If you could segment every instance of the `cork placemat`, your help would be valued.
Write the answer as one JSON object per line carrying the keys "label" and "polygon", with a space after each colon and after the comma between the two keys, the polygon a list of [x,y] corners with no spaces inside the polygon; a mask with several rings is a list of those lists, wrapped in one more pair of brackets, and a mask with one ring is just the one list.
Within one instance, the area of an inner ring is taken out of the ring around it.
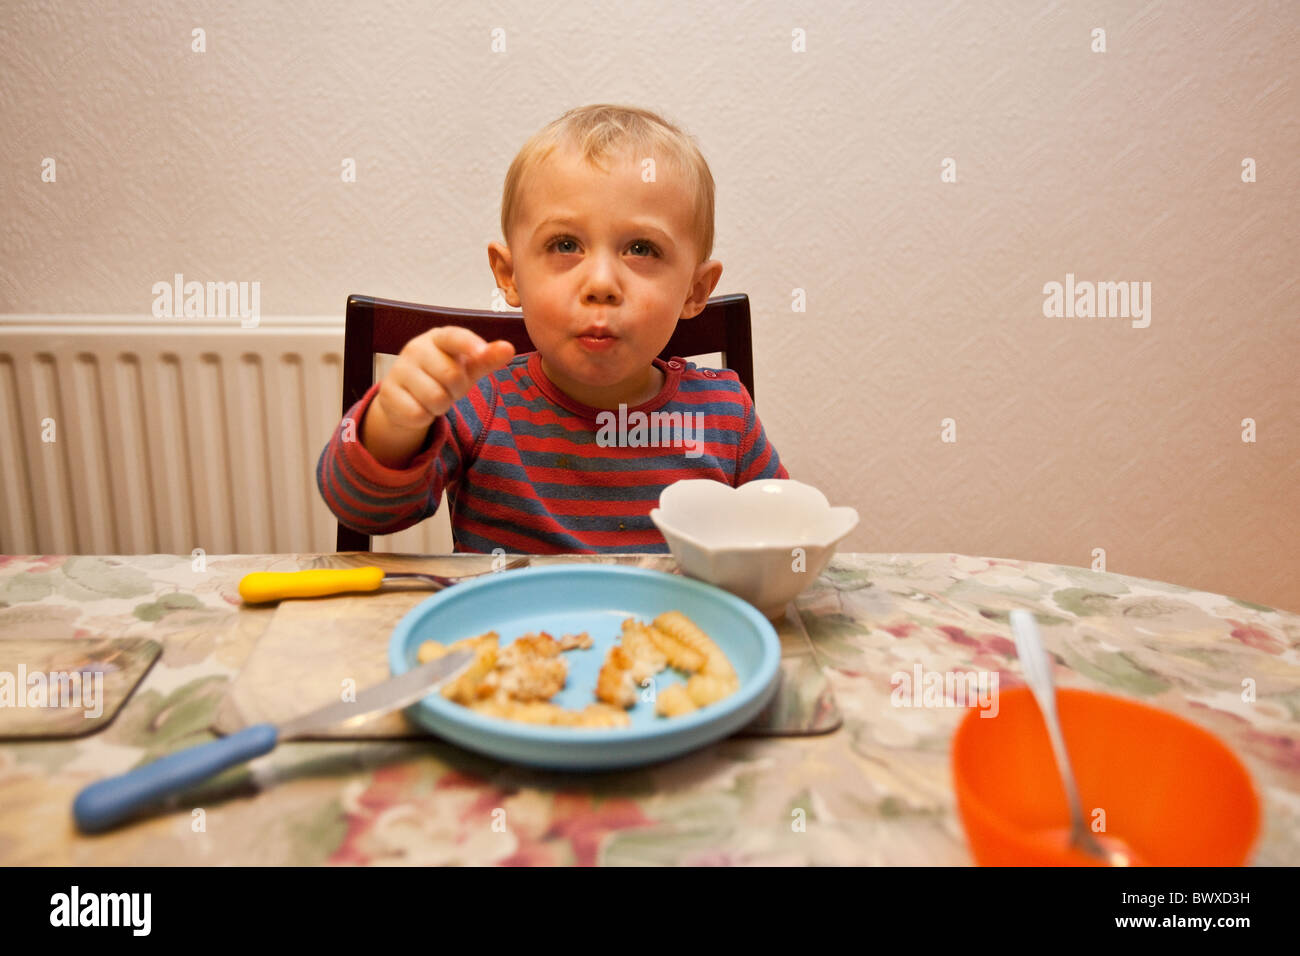
{"label": "cork placemat", "polygon": [[77,737],[98,731],[110,723],[161,652],[161,644],[145,638],[119,638],[35,639],[7,638],[0,641],[0,738],[32,739]]}
{"label": "cork placemat", "polygon": [[[278,724],[342,699],[345,691],[358,691],[389,678],[387,657],[390,634],[406,613],[430,595],[427,591],[397,590],[358,595],[283,601],[223,700],[214,729],[227,734],[263,721]],[[782,681],[774,700],[741,734],[758,735],[799,735],[824,733],[839,727],[841,720],[830,686],[818,664],[798,613],[790,606],[785,620],[774,622],[782,642]],[[314,737],[326,739],[421,738],[428,733],[410,724],[400,711],[377,717],[358,727],[324,731]]]}
{"label": "cork placemat", "polygon": [[[229,734],[250,725],[266,722],[280,724],[315,709],[342,700],[346,690],[359,691],[389,678],[388,646],[392,631],[406,613],[431,595],[427,590],[397,590],[281,602],[269,625],[225,695],[213,729]],[[425,736],[398,711],[374,718],[357,727],[320,732],[317,738],[412,738]]]}
{"label": "cork placemat", "polygon": [[808,635],[795,604],[787,604],[785,619],[773,621],[782,646],[781,684],[769,705],[749,724],[737,733],[741,736],[797,736],[827,733],[837,729],[843,721],[831,686],[816,658]]}

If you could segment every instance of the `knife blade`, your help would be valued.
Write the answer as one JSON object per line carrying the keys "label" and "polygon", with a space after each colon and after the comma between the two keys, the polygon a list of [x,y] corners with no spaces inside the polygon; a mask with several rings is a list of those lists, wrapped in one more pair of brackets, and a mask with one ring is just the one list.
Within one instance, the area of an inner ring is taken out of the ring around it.
{"label": "knife blade", "polygon": [[355,727],[371,718],[406,706],[426,696],[474,659],[474,651],[459,649],[360,692],[354,701],[338,701],[293,719],[281,725],[279,731],[279,740],[293,739],[331,727]]}
{"label": "knife blade", "polygon": [[280,742],[334,726],[353,726],[368,719],[408,705],[433,692],[474,660],[474,652],[460,649],[360,692],[355,700],[332,703],[279,725],[268,723],[255,724],[227,737],[171,754],[126,773],[91,784],[78,793],[73,805],[74,821],[83,832],[98,832],[112,827],[166,797],[188,789],[226,769],[269,752]]}

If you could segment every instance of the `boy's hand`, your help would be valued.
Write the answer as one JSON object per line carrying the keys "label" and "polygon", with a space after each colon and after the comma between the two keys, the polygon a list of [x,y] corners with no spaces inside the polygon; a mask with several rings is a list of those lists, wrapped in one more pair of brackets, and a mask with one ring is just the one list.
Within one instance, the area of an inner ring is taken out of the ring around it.
{"label": "boy's hand", "polygon": [[455,402],[467,394],[479,378],[503,366],[514,357],[514,348],[509,342],[498,340],[489,344],[472,331],[461,327],[443,326],[413,338],[404,347],[380,386],[373,405],[390,428],[400,432],[418,432],[421,439],[437,417],[445,414]]}

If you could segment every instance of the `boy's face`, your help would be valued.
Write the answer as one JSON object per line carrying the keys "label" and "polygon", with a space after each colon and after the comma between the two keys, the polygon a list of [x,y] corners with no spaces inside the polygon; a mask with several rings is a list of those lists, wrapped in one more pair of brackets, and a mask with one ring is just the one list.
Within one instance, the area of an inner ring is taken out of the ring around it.
{"label": "boy's face", "polygon": [[525,324],[550,380],[575,400],[601,409],[635,405],[654,397],[663,383],[651,360],[665,347],[680,318],[692,318],[703,309],[722,272],[720,261],[699,262],[691,228],[693,201],[671,162],[657,164],[655,182],[643,182],[640,161],[628,153],[622,160],[607,160],[608,174],[592,167],[573,151],[559,148],[522,183],[523,205],[506,241],[489,245],[490,265],[509,305],[522,308]]}

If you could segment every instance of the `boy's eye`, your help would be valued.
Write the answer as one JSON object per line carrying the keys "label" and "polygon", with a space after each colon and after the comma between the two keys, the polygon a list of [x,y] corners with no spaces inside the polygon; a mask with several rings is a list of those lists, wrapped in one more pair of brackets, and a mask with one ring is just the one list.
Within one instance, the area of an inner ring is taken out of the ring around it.
{"label": "boy's eye", "polygon": [[[564,254],[569,254],[577,251],[576,246],[576,241],[573,237],[565,236],[561,236],[551,239],[546,249]],[[655,245],[647,240],[635,240],[628,249],[635,249],[642,246],[645,250],[642,256],[647,255],[659,257],[660,253]],[[574,244],[574,248],[567,247],[570,243]]]}

